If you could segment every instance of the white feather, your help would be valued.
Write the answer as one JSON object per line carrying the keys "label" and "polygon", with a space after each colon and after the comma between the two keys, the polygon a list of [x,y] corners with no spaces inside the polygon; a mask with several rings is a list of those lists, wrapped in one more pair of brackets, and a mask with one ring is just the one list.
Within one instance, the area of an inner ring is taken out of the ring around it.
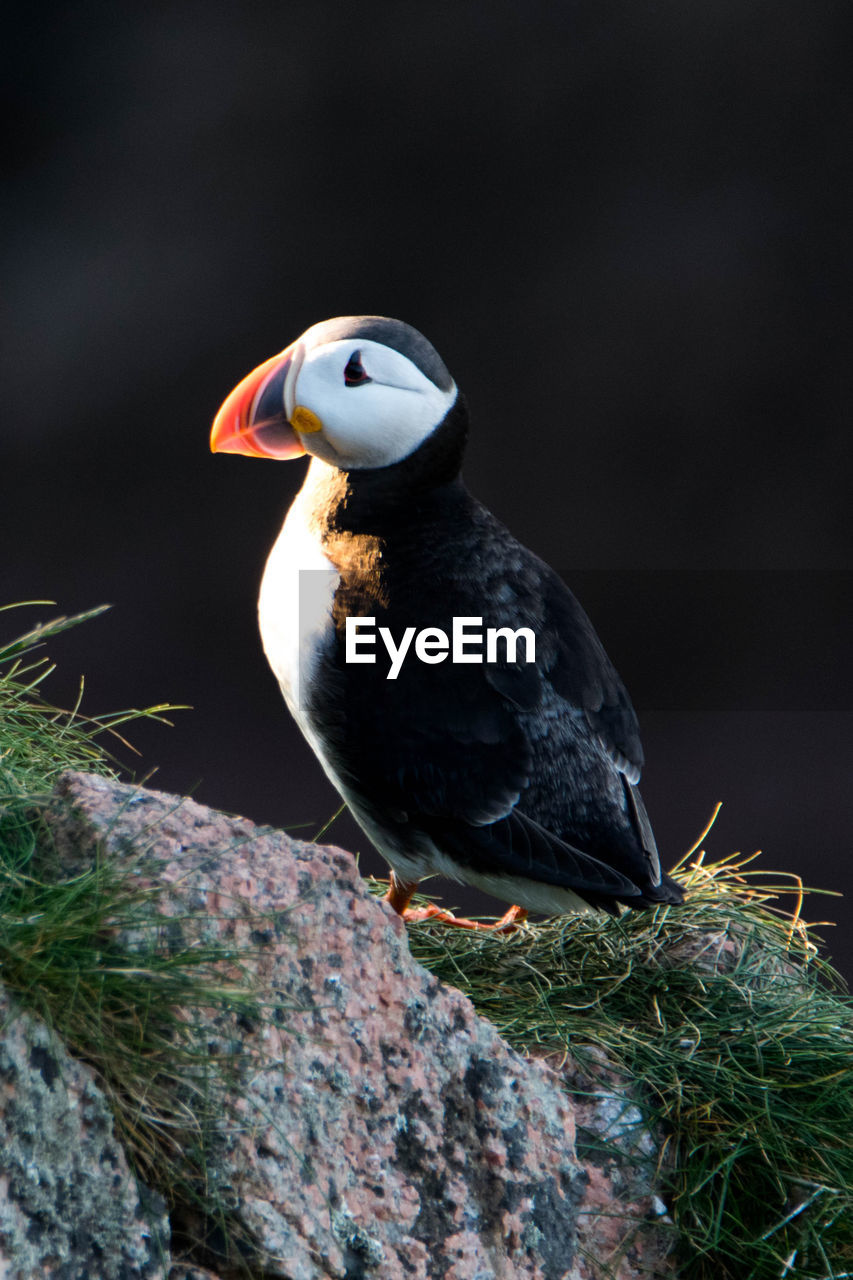
{"label": "white feather", "polygon": [[[300,342],[301,360],[293,380],[288,377],[287,400],[310,409],[322,422],[322,430],[301,436],[307,451],[337,467],[347,470],[391,465],[412,453],[444,418],[459,394],[454,383],[448,391],[441,390],[406,357],[392,348],[365,338],[340,340],[311,347],[310,329]],[[369,381],[361,385],[346,386],[343,372],[351,355],[358,351]]]}
{"label": "white feather", "polygon": [[259,624],[264,651],[292,715],[316,752],[320,754],[319,745],[308,721],[305,708],[307,695],[315,676],[318,659],[324,646],[331,644],[333,636],[331,611],[339,574],[324,553],[319,537],[312,532],[304,516],[304,489],[296,498],[267,560],[258,603]]}

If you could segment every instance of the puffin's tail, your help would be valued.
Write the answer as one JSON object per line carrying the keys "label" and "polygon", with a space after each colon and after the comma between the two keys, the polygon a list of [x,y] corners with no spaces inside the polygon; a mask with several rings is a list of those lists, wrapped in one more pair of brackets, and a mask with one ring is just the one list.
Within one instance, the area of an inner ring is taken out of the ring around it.
{"label": "puffin's tail", "polygon": [[647,907],[662,903],[679,904],[684,901],[684,892],[674,879],[664,872],[658,885],[644,890],[643,898],[631,899],[626,905]]}
{"label": "puffin's tail", "polygon": [[623,774],[622,779],[628,808],[638,840],[646,857],[649,876],[648,881],[642,886],[643,892],[642,897],[622,900],[630,907],[647,907],[659,903],[680,904],[684,899],[683,890],[668,874],[662,871],[657,846],[645,806],[639,791]]}

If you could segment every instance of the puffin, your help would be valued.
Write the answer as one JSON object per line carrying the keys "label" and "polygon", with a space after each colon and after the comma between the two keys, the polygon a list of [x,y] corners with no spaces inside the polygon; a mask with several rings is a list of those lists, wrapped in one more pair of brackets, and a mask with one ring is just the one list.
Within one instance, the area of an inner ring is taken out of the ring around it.
{"label": "puffin", "polygon": [[[290,712],[332,783],[391,870],[386,901],[407,921],[433,918],[464,927],[511,931],[532,911],[547,916],[681,903],[683,890],[664,871],[638,784],[644,757],[634,708],[588,617],[563,581],[471,494],[460,475],[470,420],[466,401],[433,345],[412,326],[386,316],[340,316],[314,325],[278,354],[260,364],[228,395],[213,422],[210,450],[274,461],[310,455],[310,466],[266,563],[257,609],[263,648]],[[474,886],[510,907],[495,924],[466,920],[436,906],[410,906],[420,881],[435,874]]]}

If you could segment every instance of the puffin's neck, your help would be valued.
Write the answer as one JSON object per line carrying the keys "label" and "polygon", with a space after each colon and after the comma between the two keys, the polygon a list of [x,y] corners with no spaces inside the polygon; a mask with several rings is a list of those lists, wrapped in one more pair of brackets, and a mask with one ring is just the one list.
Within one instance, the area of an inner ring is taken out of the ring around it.
{"label": "puffin's neck", "polygon": [[468,430],[467,407],[461,393],[442,422],[414,452],[398,462],[386,467],[343,471],[317,458],[312,460],[301,494],[302,500],[308,507],[312,521],[317,521],[325,531],[373,534],[381,537],[401,525],[410,526],[418,510],[437,501],[452,499],[454,491],[464,492],[460,471]]}

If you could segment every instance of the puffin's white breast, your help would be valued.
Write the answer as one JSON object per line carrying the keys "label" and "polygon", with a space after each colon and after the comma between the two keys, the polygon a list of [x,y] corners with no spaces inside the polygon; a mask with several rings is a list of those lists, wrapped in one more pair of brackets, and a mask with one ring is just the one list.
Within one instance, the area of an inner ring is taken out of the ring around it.
{"label": "puffin's white breast", "polygon": [[278,538],[267,560],[258,603],[259,624],[264,651],[292,715],[316,751],[318,747],[306,714],[307,697],[315,677],[319,655],[333,641],[332,604],[340,575],[324,553],[318,532],[313,531],[305,517],[305,503],[301,491],[290,509]]}

